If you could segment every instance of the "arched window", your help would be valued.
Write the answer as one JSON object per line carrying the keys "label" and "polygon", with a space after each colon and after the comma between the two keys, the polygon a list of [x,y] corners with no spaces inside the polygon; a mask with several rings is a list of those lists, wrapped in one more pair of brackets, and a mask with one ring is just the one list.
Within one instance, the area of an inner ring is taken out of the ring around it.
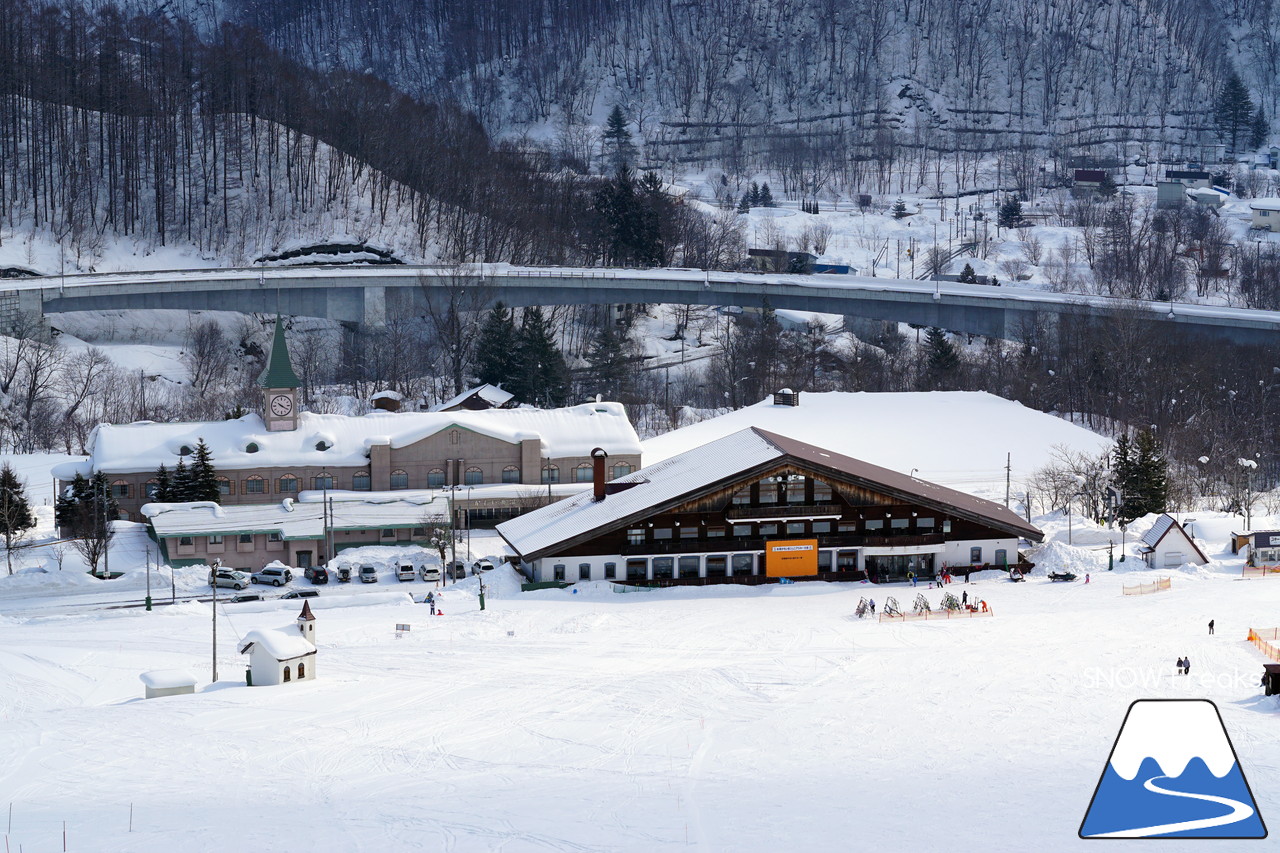
{"label": "arched window", "polygon": [[582,463],[574,467],[574,481],[580,483],[593,481],[593,466],[589,463]]}
{"label": "arched window", "polygon": [[283,672],[283,682],[291,682],[291,668],[287,665],[286,665]]}
{"label": "arched window", "polygon": [[159,484],[157,480],[153,479],[148,481],[144,484],[144,492],[147,499],[154,499],[159,488]]}
{"label": "arched window", "polygon": [[449,432],[450,444],[455,445],[459,444],[460,440],[460,430],[454,429]]}
{"label": "arched window", "polygon": [[543,484],[556,483],[560,483],[560,476],[559,467],[552,465],[548,465],[541,470],[541,481]]}
{"label": "arched window", "polygon": [[515,466],[506,466],[502,472],[502,483],[520,483],[521,479],[521,472],[519,467]]}
{"label": "arched window", "polygon": [[369,472],[355,472],[352,477],[352,490],[365,491],[370,490],[371,486],[371,478]]}
{"label": "arched window", "polygon": [[335,481],[333,475],[326,473],[313,476],[313,484],[312,488],[316,490],[331,490],[335,488]]}
{"label": "arched window", "polygon": [[231,480],[224,476],[218,476],[216,479],[220,495],[229,495],[234,494],[234,486]]}
{"label": "arched window", "polygon": [[111,494],[118,498],[122,497],[126,498],[130,496],[130,486],[127,481],[121,480],[112,481],[111,488]]}
{"label": "arched window", "polygon": [[612,475],[614,479],[629,475],[634,470],[632,464],[625,462],[618,462],[612,468]]}
{"label": "arched window", "polygon": [[474,466],[467,468],[464,474],[464,485],[478,485],[483,483],[483,472],[481,468]]}
{"label": "arched window", "polygon": [[305,662],[299,662],[298,667],[297,676],[299,680],[305,679]]}
{"label": "arched window", "polygon": [[297,477],[291,474],[282,475],[278,480],[278,491],[282,494],[296,494],[299,489],[299,482]]}
{"label": "arched window", "polygon": [[244,494],[264,494],[266,491],[266,482],[261,476],[255,475],[251,475],[244,480]]}
{"label": "arched window", "polygon": [[394,490],[405,489],[409,488],[409,478],[407,472],[403,470],[397,470],[390,473],[390,488]]}
{"label": "arched window", "polygon": [[442,488],[445,484],[445,473],[442,469],[436,468],[429,471],[427,477],[427,484],[428,488]]}

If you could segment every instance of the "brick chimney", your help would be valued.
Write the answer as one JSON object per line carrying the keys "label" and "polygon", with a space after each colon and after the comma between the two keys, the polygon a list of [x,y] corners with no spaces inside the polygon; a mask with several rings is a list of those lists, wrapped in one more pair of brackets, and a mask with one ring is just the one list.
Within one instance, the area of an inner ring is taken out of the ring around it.
{"label": "brick chimney", "polygon": [[591,451],[593,462],[593,481],[594,501],[598,502],[604,500],[606,495],[606,466],[607,452],[598,447]]}

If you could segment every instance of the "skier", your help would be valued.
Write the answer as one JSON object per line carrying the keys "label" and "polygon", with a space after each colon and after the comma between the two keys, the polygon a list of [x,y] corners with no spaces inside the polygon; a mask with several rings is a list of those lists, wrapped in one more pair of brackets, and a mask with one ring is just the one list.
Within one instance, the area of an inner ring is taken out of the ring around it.
{"label": "skier", "polygon": [[1183,662],[1183,667],[1184,675],[1189,675],[1190,663],[1189,657],[1184,657]]}
{"label": "skier", "polygon": [[910,580],[912,587],[916,587],[916,577],[914,572],[910,571],[907,574],[909,580]]}
{"label": "skier", "polygon": [[1176,667],[1179,675],[1184,674],[1183,671],[1185,664],[1184,660],[1180,657],[1176,663]]}
{"label": "skier", "polygon": [[962,592],[962,596],[961,601],[962,605],[967,605],[967,590]]}
{"label": "skier", "polygon": [[1208,624],[1209,634],[1210,636],[1214,635],[1214,620],[1211,619]]}
{"label": "skier", "polygon": [[870,611],[872,615],[875,615],[875,611],[876,605],[874,599],[871,599],[869,603]]}
{"label": "skier", "polygon": [[436,615],[436,610],[435,601],[433,593],[429,592],[426,597],[425,601],[430,605],[430,612],[432,616]]}
{"label": "skier", "polygon": [[1088,572],[1086,575],[1086,582],[1085,580],[1086,585],[1090,583],[1090,575]]}

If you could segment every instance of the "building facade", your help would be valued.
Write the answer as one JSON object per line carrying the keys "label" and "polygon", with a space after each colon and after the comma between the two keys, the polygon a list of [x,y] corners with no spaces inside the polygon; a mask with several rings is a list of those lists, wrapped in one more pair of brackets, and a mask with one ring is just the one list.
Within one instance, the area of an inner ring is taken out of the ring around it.
{"label": "building facade", "polygon": [[670,458],[612,482],[606,476],[608,457],[600,453],[593,491],[500,524],[497,529],[518,556],[525,574],[533,581],[605,580],[641,583],[758,582],[770,577],[891,580],[935,577],[943,568],[958,572],[1025,565],[1018,552],[1020,539],[1039,541],[1041,532],[1001,505],[753,427]]}

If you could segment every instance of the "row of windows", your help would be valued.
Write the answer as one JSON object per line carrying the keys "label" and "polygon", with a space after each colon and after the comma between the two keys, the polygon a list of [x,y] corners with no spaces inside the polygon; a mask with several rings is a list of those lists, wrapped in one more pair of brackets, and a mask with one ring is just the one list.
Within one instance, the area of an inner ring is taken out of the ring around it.
{"label": "row of windows", "polygon": [[[207,536],[207,545],[215,547],[225,545],[225,536],[212,534]],[[252,545],[254,541],[254,533],[242,533],[236,535],[236,540],[239,544]],[[380,529],[379,534],[382,539],[394,539],[398,537],[399,530],[395,528]],[[179,536],[179,546],[194,546],[196,537],[190,536]],[[268,532],[267,541],[273,543],[283,541],[280,532]],[[414,537],[421,537],[425,536],[424,528],[414,527],[411,534]],[[348,530],[341,533],[350,536],[357,532]]]}
{"label": "row of windows", "polygon": [[[270,481],[258,475],[252,475],[240,482],[241,494],[272,494]],[[286,474],[275,481],[275,494],[296,494],[301,488],[301,478]],[[330,474],[320,474],[311,478],[310,488],[314,490],[332,490],[340,488],[337,477]],[[472,466],[463,471],[463,485],[471,486],[484,484],[484,472],[480,467]],[[367,491],[371,489],[371,475],[367,472],[357,472],[351,476],[350,489],[356,491]],[[389,489],[398,490],[411,488],[407,471],[397,470],[390,473]],[[427,473],[425,488],[443,488],[447,483],[444,469],[436,468]],[[521,483],[521,469],[516,466],[506,466],[501,473],[501,483],[516,484]],[[119,479],[111,484],[112,494],[118,498],[132,498],[132,485]],[[574,468],[574,482],[592,482],[592,464],[585,463]],[[543,484],[561,482],[559,466],[543,467],[541,480]],[[219,492],[223,495],[234,495],[236,485],[230,478],[218,477]],[[624,462],[613,465],[612,479],[631,474],[634,469],[632,465]],[[158,481],[152,480],[144,484],[144,493],[147,499],[153,499],[159,486]]]}
{"label": "row of windows", "polygon": [[[781,535],[798,536],[809,534],[824,535],[833,533],[883,535],[888,527],[889,532],[914,532],[919,535],[931,534],[937,530],[936,518],[900,518],[855,520],[835,522],[826,520],[784,522],[736,523],[728,527],[728,533],[737,538],[755,538]],[[673,527],[631,528],[627,530],[627,544],[638,545],[651,541],[715,539],[726,536],[726,527],[689,525]],[[941,527],[942,533],[950,532],[952,522],[943,519]]]}
{"label": "row of windows", "polygon": [[834,494],[831,486],[823,481],[798,475],[784,475],[763,479],[739,490],[732,496],[732,503],[737,506],[752,505],[771,505],[781,503],[826,503],[834,501]]}

